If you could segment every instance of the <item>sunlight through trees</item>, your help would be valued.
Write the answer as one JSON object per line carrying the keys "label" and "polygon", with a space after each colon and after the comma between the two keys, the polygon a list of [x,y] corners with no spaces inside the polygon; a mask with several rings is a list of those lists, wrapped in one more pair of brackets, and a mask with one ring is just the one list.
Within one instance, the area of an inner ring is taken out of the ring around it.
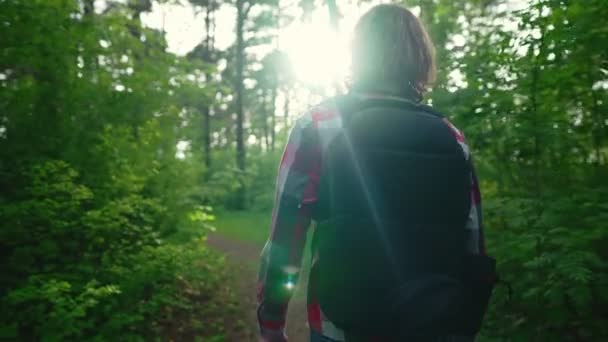
{"label": "sunlight through trees", "polygon": [[[361,13],[380,1],[192,0],[0,0],[0,241],[2,277],[0,284],[0,340],[112,340],[117,336],[135,340],[227,340],[225,318],[237,315],[235,299],[225,283],[227,271],[223,259],[204,244],[214,209],[230,215],[230,209],[270,213],[274,197],[275,175],[282,148],[295,118],[322,99],[348,90],[350,31]],[[425,23],[436,46],[439,66],[438,79],[425,101],[444,113],[464,131],[476,157],[484,200],[488,247],[497,258],[501,275],[513,285],[513,297],[499,287],[479,341],[599,341],[608,339],[608,255],[604,249],[608,240],[608,47],[608,3],[604,0],[403,0]],[[266,231],[266,225],[245,228]]]}

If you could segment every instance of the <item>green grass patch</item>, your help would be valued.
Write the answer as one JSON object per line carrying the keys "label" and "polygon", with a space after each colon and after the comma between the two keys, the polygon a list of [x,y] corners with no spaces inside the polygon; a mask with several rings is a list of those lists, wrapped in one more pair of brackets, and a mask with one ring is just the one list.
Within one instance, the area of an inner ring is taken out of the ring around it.
{"label": "green grass patch", "polygon": [[212,232],[216,232],[224,236],[238,240],[251,242],[262,245],[267,241],[270,230],[271,213],[258,211],[220,211],[213,214],[214,219],[207,222],[182,226],[179,230],[166,237],[167,242],[174,244],[183,244]]}
{"label": "green grass patch", "polygon": [[270,230],[271,212],[253,211],[222,211],[215,214],[216,219],[208,224],[214,227],[219,234],[239,240],[253,242],[259,244],[264,244],[268,238]]}

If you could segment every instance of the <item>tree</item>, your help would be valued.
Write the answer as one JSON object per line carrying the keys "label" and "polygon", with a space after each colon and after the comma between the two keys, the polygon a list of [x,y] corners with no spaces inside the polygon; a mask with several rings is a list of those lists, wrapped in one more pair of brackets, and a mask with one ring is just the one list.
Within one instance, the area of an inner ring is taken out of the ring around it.
{"label": "tree", "polygon": [[[246,171],[246,152],[244,123],[245,119],[244,106],[246,101],[244,83],[245,79],[246,57],[246,48],[248,45],[257,44],[258,42],[252,38],[250,42],[246,42],[244,37],[250,13],[254,6],[261,6],[260,13],[251,21],[254,25],[260,21],[265,22],[271,15],[272,11],[272,7],[277,5],[276,0],[272,0],[263,2],[256,2],[244,0],[236,0],[235,4],[236,10],[236,24],[235,67],[236,71],[235,80],[235,101],[236,123],[236,164],[237,168],[243,175]],[[246,188],[244,183],[241,183],[240,189],[237,195],[237,207],[244,208],[246,204]]]}
{"label": "tree", "polygon": [[[180,99],[195,87],[202,96],[209,90],[188,77],[202,67],[183,58],[167,53],[163,33],[142,26],[139,17],[146,2],[111,3],[102,13],[94,13],[94,1],[0,1],[0,20],[5,26],[0,43],[0,184],[0,238],[2,278],[0,282],[0,333],[4,340],[110,340],[119,337],[129,340],[144,340],[172,334],[177,341],[195,335],[218,339],[221,313],[206,314],[197,308],[187,309],[197,291],[215,297],[202,305],[224,307],[222,263],[199,242],[186,247],[168,244],[165,239],[182,229],[200,230],[207,213],[194,196],[203,190],[196,180],[197,170],[191,160],[176,158],[177,146],[188,133],[186,110]],[[211,323],[199,328],[183,321],[168,323],[162,317],[171,311],[189,322],[196,316]]]}
{"label": "tree", "polygon": [[[195,7],[197,12],[204,11],[204,32],[205,32],[203,40],[193,51],[189,53],[189,56],[199,58],[205,63],[209,65],[213,65],[217,62],[218,57],[214,47],[215,41],[215,14],[220,6],[220,2],[216,0],[189,0]],[[211,102],[214,100],[210,99],[200,105],[199,109],[202,115],[203,145],[203,150],[205,165],[208,170],[211,168],[211,113],[212,109]],[[210,81],[214,74],[207,69],[204,74],[205,82],[211,83]]]}
{"label": "tree", "polygon": [[263,101],[261,108],[260,114],[262,118],[264,137],[267,142],[267,148],[272,151],[275,146],[275,115],[278,90],[283,90],[286,98],[284,113],[285,113],[285,126],[287,130],[287,118],[289,110],[289,89],[293,89],[295,82],[295,76],[293,68],[287,55],[283,52],[279,50],[273,50],[262,58],[261,63],[261,68],[253,73],[253,78],[256,82],[256,89],[260,94]]}
{"label": "tree", "polygon": [[[246,155],[244,137],[244,110],[243,106],[244,98],[244,79],[245,57],[244,26],[248,13],[252,5],[250,4],[246,7],[246,0],[236,0],[237,17],[236,22],[236,33],[237,37],[236,48],[236,81],[235,85],[236,95],[235,99],[236,113],[236,163],[237,167],[241,172],[245,172],[246,168]],[[244,208],[246,199],[245,187],[242,183],[238,194],[237,207]]]}

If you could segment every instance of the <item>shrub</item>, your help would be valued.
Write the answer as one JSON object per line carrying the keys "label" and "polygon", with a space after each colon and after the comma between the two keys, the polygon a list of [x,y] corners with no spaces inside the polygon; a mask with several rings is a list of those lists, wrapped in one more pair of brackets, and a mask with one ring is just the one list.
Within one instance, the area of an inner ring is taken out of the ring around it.
{"label": "shrub", "polygon": [[[88,339],[111,340],[118,336],[123,340],[147,340],[160,337],[176,340],[192,340],[196,337],[213,339],[221,337],[224,316],[234,307],[224,270],[223,259],[206,248],[202,238],[180,245],[168,245],[161,240],[158,227],[166,215],[166,210],[157,199],[133,193],[98,204],[93,201],[95,193],[78,182],[78,174],[64,161],[46,161],[23,168],[23,189],[9,202],[0,208],[0,238],[3,254],[0,262],[3,272],[1,287],[0,337],[30,340],[79,340]],[[190,221],[201,225],[209,217],[193,206]]]}
{"label": "shrub", "polygon": [[602,340],[608,338],[608,329],[605,324],[608,314],[608,293],[604,290],[608,283],[608,264],[604,247],[608,241],[608,233],[604,224],[608,219],[604,198],[608,195],[603,189],[588,189],[573,194],[556,192],[539,199],[519,196],[496,198],[489,198],[486,205],[488,244],[491,248],[490,253],[498,257],[500,274],[513,286],[513,297],[508,301],[506,289],[498,287],[487,321],[483,336],[490,337],[509,336],[516,340]]}

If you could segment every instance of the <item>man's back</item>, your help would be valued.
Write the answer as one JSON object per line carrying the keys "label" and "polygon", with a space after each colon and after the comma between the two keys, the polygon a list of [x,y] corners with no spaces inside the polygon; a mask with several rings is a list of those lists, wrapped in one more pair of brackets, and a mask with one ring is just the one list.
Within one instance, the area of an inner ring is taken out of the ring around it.
{"label": "man's back", "polygon": [[[323,223],[316,229],[313,247],[314,264],[309,285],[309,323],[312,330],[337,340],[344,340],[344,332],[328,319],[319,302],[319,262],[328,261],[333,262],[328,268],[339,280],[345,278],[346,264],[339,265],[339,258],[330,254],[340,251],[336,246],[349,246],[348,238],[369,242],[372,253],[362,253],[361,249],[344,257],[353,259],[353,273],[362,276],[365,263],[388,264],[380,262],[378,256],[385,255],[401,262],[400,268],[407,270],[402,261],[412,260],[403,253],[413,250],[406,247],[411,238],[400,237],[383,235],[376,228],[380,226],[373,220],[391,216],[388,212],[395,214],[399,220],[435,224],[461,220],[462,230],[454,229],[442,232],[444,239],[434,239],[435,247],[428,250],[428,261],[436,261],[440,251],[447,245],[455,246],[454,239],[460,240],[471,252],[478,253],[482,248],[477,205],[478,195],[471,196],[471,189],[478,189],[468,165],[468,151],[460,133],[446,119],[424,107],[403,99],[382,97],[371,101],[368,95],[349,99],[345,109],[340,111],[335,99],[328,100],[299,119],[290,137],[280,168],[278,180],[277,204],[273,214],[273,233],[264,250],[260,275],[260,324],[271,331],[284,325],[284,311],[290,294],[285,284],[297,279],[306,228],[312,217]],[[328,219],[356,212],[357,223],[345,224],[354,234],[340,233],[333,242],[325,235]],[[428,141],[406,116],[405,121],[399,115],[418,116],[447,135],[444,142],[434,139]],[[343,302],[365,307],[362,296],[354,297],[346,291],[330,291],[328,298],[342,298]],[[425,159],[443,153],[455,161],[442,164],[447,168],[430,166],[433,162]],[[392,154],[401,151],[410,157],[425,150],[430,154],[422,158],[406,158],[391,167],[391,160],[398,160]],[[344,129],[353,113],[360,113],[364,119],[354,126],[355,131]],[[372,264],[368,278],[378,278],[383,272]],[[342,141],[347,130],[356,137],[355,145]],[[388,138],[388,145],[395,144],[393,149],[375,144]],[[361,143],[370,144],[367,157],[361,150]],[[385,105],[395,107],[400,114],[387,112]],[[339,305],[348,312],[357,312],[350,305]],[[329,245],[327,258],[323,258],[323,244]],[[377,187],[382,187],[392,194],[380,194]],[[374,175],[369,174],[371,165],[379,173]],[[370,312],[363,318],[381,317]],[[368,106],[371,111],[360,111],[361,105]],[[457,207],[448,212],[448,202]],[[361,224],[363,219],[370,220],[369,224]],[[414,147],[419,151],[408,150],[407,146]],[[413,234],[423,240],[424,234]],[[460,175],[466,167],[465,179]],[[335,187],[331,192],[328,186],[331,183]],[[418,187],[424,179],[428,184]],[[374,284],[371,280],[360,283]],[[376,148],[384,150],[381,154]]]}

